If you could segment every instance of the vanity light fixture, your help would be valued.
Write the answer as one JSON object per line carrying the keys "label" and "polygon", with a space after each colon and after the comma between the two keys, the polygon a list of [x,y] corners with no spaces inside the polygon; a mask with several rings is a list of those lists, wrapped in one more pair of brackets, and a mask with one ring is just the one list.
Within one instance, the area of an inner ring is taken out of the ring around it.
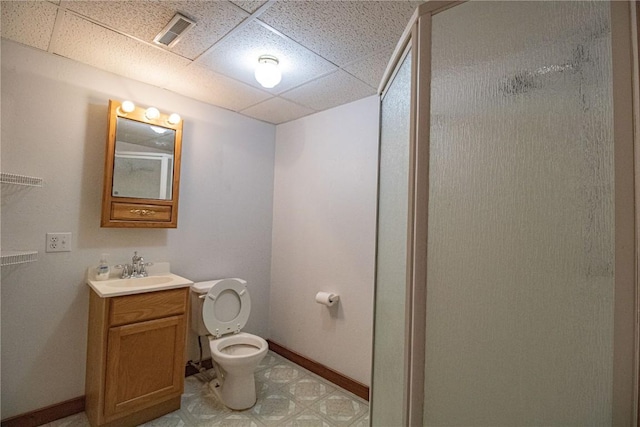
{"label": "vanity light fixture", "polygon": [[[137,107],[132,101],[124,100],[117,109],[118,114],[125,116],[135,111]],[[160,118],[161,114],[157,108],[153,107],[148,107],[144,112],[144,117],[148,120],[156,120]],[[180,115],[176,113],[171,113],[165,120],[167,124],[171,126],[175,126],[179,124],[182,119]],[[158,130],[163,128],[158,128],[154,131],[160,133]]]}
{"label": "vanity light fixture", "polygon": [[255,70],[255,78],[264,88],[272,88],[281,82],[281,73],[278,67],[279,61],[275,56],[269,55],[263,55],[258,58],[258,64]]}
{"label": "vanity light fixture", "polygon": [[150,107],[146,109],[145,113],[145,117],[150,120],[154,120],[160,117],[160,113],[158,109],[154,107]]}

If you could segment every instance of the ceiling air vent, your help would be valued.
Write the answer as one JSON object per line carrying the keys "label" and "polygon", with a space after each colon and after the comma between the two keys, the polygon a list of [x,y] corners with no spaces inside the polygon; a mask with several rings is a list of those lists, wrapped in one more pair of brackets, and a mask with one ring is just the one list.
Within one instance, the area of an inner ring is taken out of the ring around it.
{"label": "ceiling air vent", "polygon": [[184,16],[178,13],[172,19],[158,35],[154,39],[154,43],[170,48],[174,46],[187,31],[191,27],[195,26],[195,22]]}

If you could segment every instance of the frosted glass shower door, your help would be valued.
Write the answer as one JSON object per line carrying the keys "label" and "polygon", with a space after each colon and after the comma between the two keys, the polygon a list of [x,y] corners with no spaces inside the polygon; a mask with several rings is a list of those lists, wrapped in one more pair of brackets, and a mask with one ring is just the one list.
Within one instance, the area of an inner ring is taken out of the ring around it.
{"label": "frosted glass shower door", "polygon": [[431,98],[426,320],[424,425],[443,426],[561,426],[612,425],[615,266],[614,151],[610,4],[598,2],[468,2],[432,16]]}
{"label": "frosted glass shower door", "polygon": [[411,55],[408,51],[396,75],[382,99],[381,112],[377,254],[374,325],[374,351],[371,404],[371,414],[374,425],[394,426],[403,424],[406,375],[406,295],[408,279],[407,258],[409,204],[410,200],[409,191],[411,92]]}

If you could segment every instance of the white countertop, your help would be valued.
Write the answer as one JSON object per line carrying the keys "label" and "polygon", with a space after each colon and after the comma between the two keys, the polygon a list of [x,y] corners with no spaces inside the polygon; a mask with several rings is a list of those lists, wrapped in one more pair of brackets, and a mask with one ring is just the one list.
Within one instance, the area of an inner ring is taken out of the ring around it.
{"label": "white countertop", "polygon": [[193,283],[192,281],[183,277],[170,273],[169,263],[164,262],[162,263],[154,263],[154,265],[147,267],[148,277],[139,278],[121,279],[120,276],[121,271],[111,267],[110,272],[110,276],[108,280],[96,280],[96,267],[92,267],[88,268],[86,282],[99,296],[104,298],[143,293],[186,287],[190,287]]}

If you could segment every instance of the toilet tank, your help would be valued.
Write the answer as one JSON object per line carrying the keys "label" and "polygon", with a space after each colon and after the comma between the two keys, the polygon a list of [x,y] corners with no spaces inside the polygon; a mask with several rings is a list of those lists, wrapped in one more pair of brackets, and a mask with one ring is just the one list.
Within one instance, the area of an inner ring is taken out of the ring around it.
{"label": "toilet tank", "polygon": [[202,316],[204,299],[199,297],[204,297],[213,285],[219,281],[217,280],[210,280],[212,281],[196,282],[191,286],[191,328],[197,335],[202,336],[209,335],[210,333],[206,328]]}

